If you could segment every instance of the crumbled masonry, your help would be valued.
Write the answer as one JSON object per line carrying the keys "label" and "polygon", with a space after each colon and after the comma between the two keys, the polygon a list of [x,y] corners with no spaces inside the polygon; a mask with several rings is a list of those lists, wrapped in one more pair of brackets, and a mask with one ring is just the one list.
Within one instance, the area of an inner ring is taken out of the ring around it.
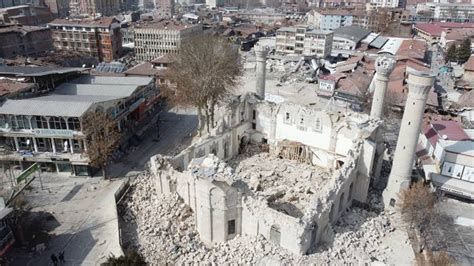
{"label": "crumbled masonry", "polygon": [[[277,264],[281,263],[290,264],[340,264],[355,263],[360,264],[378,261],[386,263],[391,248],[382,244],[382,238],[386,235],[390,235],[395,229],[391,226],[389,217],[383,213],[379,214],[359,208],[352,208],[343,215],[334,227],[335,236],[333,242],[319,248],[318,253],[307,256],[299,256],[277,246],[260,236],[256,237],[240,236],[224,243],[216,244],[210,248],[206,247],[199,239],[195,226],[195,220],[192,212],[179,198],[177,194],[161,196],[157,193],[150,173],[144,172],[131,183],[132,188],[127,197],[122,203],[122,218],[126,226],[123,233],[125,247],[137,249],[151,265],[170,263],[184,264],[213,263],[219,264],[226,263],[243,263],[247,264],[266,263]],[[376,195],[372,194],[368,203],[374,208],[381,207],[381,203]],[[136,222],[136,233],[132,228]]]}

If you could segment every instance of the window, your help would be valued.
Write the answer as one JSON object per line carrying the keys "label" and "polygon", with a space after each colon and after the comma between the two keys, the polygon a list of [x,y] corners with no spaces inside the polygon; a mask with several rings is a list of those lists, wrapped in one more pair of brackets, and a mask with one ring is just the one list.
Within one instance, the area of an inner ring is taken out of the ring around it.
{"label": "window", "polygon": [[236,230],[235,225],[235,220],[232,220],[228,221],[228,235],[230,235],[235,234]]}
{"label": "window", "polygon": [[13,128],[21,129],[25,129],[30,128],[29,123],[29,122],[28,118],[24,116],[19,115],[17,116],[12,116],[12,124]]}
{"label": "window", "polygon": [[0,128],[5,128],[8,123],[7,121],[7,117],[4,115],[0,115]]}
{"label": "window", "polygon": [[80,122],[78,118],[69,118],[67,119],[68,123],[68,126],[70,130],[81,131],[81,127]]}
{"label": "window", "polygon": [[66,123],[64,119],[60,117],[51,117],[49,121],[50,127],[52,129],[67,129],[67,127]]}
{"label": "window", "polygon": [[321,120],[320,118],[316,118],[315,121],[313,131],[320,132],[322,131]]}
{"label": "window", "polygon": [[48,123],[45,117],[41,116],[35,116],[34,119],[33,119],[36,125],[36,127],[32,126],[35,128],[43,128],[47,129],[48,127]]}
{"label": "window", "polygon": [[285,122],[289,123],[290,121],[290,114],[291,113],[287,112],[285,114]]}

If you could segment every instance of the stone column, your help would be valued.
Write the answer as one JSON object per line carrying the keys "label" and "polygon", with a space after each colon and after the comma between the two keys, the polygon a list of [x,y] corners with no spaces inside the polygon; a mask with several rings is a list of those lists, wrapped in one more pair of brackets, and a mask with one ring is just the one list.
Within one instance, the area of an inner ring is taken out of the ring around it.
{"label": "stone column", "polygon": [[375,87],[373,95],[373,100],[370,115],[373,118],[382,119],[383,117],[384,101],[386,96],[386,92],[388,85],[389,77],[393,70],[396,64],[396,60],[392,57],[381,55],[383,56],[378,56],[375,62],[375,66],[376,72],[374,83]]}
{"label": "stone column", "polygon": [[260,96],[263,100],[265,97],[265,87],[266,65],[266,60],[268,51],[267,47],[255,45],[254,48],[256,56],[256,94]]}
{"label": "stone column", "polygon": [[387,186],[383,193],[384,204],[386,208],[395,206],[397,195],[400,191],[407,188],[410,184],[412,171],[416,149],[420,132],[427,99],[434,82],[434,77],[431,73],[415,71],[409,71],[408,84],[409,91],[402,120],[393,163]]}

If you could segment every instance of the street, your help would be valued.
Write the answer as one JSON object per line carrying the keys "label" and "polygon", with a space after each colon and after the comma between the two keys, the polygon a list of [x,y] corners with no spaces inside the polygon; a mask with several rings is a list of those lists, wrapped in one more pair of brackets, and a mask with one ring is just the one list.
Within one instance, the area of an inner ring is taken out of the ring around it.
{"label": "street", "polygon": [[30,189],[25,189],[22,196],[28,207],[27,224],[24,229],[28,244],[28,248],[14,248],[9,251],[8,260],[10,265],[52,265],[50,255],[65,251],[66,265],[95,265],[106,260],[109,255],[120,255],[121,249],[119,242],[119,231],[114,194],[124,181],[123,177],[133,176],[144,170],[150,157],[158,153],[171,155],[177,153],[191,142],[193,134],[197,127],[197,117],[191,109],[174,109],[160,115],[160,132],[158,140],[155,126],[151,126],[138,146],[130,149],[120,162],[110,165],[109,170],[110,175],[114,177],[113,181],[104,180],[100,177],[78,177],[60,176],[56,174],[43,173],[42,178],[44,189],[40,188],[39,180],[34,180]]}

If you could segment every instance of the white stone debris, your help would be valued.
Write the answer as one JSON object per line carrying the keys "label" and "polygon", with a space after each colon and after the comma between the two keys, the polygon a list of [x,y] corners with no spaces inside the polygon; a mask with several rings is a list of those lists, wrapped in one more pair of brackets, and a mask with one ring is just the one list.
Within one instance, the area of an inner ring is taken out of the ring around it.
{"label": "white stone debris", "polygon": [[[122,219],[124,223],[128,225],[136,223],[136,229],[132,226],[123,228],[123,240],[129,244],[129,248],[135,249],[144,256],[145,260],[151,265],[161,265],[167,263],[180,264],[225,264],[230,263],[267,265],[290,264],[313,264],[320,265],[329,264],[336,265],[352,263],[358,264],[369,263],[387,263],[388,254],[392,250],[382,243],[383,236],[388,236],[394,232],[389,219],[383,212],[379,214],[359,208],[352,208],[345,213],[334,226],[334,239],[320,248],[315,254],[304,256],[299,256],[279,247],[262,237],[238,236],[231,240],[208,248],[199,240],[199,236],[195,228],[195,220],[193,212],[182,202],[176,194],[165,196],[158,195],[154,185],[155,181],[150,173],[144,172],[130,183],[131,188],[125,199],[121,204]],[[381,204],[377,197],[372,194],[369,203],[378,208]]]}

